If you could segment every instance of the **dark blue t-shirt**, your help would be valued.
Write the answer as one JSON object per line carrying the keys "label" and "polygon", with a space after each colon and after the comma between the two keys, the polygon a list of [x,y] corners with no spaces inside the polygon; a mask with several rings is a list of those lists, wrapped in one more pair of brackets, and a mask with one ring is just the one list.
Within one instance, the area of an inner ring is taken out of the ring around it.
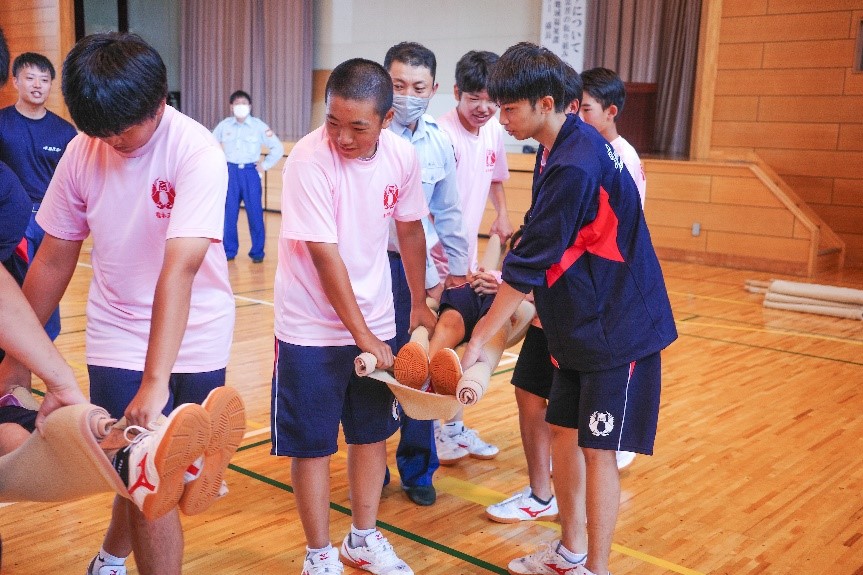
{"label": "dark blue t-shirt", "polygon": [[[0,264],[12,275],[19,285],[23,283],[27,265],[26,260],[16,253],[16,248],[22,240],[32,212],[32,203],[14,173],[4,164],[0,161]],[[0,348],[0,362],[5,354]]]}
{"label": "dark blue t-shirt", "polygon": [[533,289],[537,311],[548,339],[549,351],[561,368],[592,372],[610,369],[644,358],[665,348],[677,335],[665,284],[643,215],[637,187],[611,146],[595,129],[571,114],[562,127],[543,167],[540,171],[541,148],[534,173],[532,205],[526,215],[522,240],[504,259],[502,279],[524,294]]}
{"label": "dark blue t-shirt", "polygon": [[67,145],[78,133],[70,123],[48,110],[42,119],[34,120],[21,114],[13,105],[0,110],[0,161],[5,162],[17,176],[33,203],[41,202],[61,156],[65,151]]}

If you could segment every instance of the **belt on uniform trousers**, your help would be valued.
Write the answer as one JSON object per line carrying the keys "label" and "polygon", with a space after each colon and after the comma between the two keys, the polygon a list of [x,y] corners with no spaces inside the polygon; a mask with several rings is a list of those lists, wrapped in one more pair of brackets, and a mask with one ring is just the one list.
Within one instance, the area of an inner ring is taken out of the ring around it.
{"label": "belt on uniform trousers", "polygon": [[389,257],[396,259],[401,259],[401,256],[399,252],[388,250],[387,253]]}
{"label": "belt on uniform trousers", "polygon": [[241,164],[236,163],[228,162],[229,165],[233,165],[239,169],[253,168],[255,167],[255,163],[249,162],[251,163],[239,163]]}

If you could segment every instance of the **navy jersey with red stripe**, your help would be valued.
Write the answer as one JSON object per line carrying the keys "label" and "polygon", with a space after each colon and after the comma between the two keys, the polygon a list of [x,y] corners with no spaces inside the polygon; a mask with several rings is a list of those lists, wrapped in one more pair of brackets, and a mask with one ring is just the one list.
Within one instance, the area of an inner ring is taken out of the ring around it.
{"label": "navy jersey with red stripe", "polygon": [[550,353],[560,367],[586,372],[610,369],[640,359],[663,349],[676,339],[677,334],[663,277],[643,214],[636,185],[611,146],[597,131],[574,115],[569,115],[547,157],[544,168],[539,165],[544,150],[538,152],[534,176],[531,207],[525,217],[523,237],[517,247],[509,252],[504,260],[502,279],[524,294],[533,289],[537,312],[547,335]]}

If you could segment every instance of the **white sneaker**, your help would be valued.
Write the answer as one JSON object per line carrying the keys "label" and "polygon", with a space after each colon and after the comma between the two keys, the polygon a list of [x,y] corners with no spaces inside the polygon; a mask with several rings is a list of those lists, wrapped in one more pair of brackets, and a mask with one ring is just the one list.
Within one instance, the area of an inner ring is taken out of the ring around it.
{"label": "white sneaker", "polygon": [[[494,458],[498,455],[499,451],[498,447],[492,444],[487,443],[480,439],[476,430],[464,427],[463,431],[451,437],[461,447],[467,449],[471,457],[485,460]],[[446,430],[441,433],[446,436]]]}
{"label": "white sneaker", "polygon": [[616,454],[617,467],[619,470],[624,468],[631,464],[636,457],[636,453],[632,452],[624,451],[617,451]]}
{"label": "white sneaker", "polygon": [[451,436],[445,433],[437,426],[434,431],[436,451],[438,459],[441,465],[452,465],[461,460],[469,456],[470,454],[467,448],[459,445],[454,436]]}
{"label": "white sneaker", "polygon": [[375,532],[365,537],[365,545],[352,549],[349,545],[351,534],[346,535],[341,547],[341,558],[343,562],[350,566],[368,571],[377,575],[414,575],[412,569],[396,555],[391,544],[387,540],[380,531],[376,530]]}
{"label": "white sneaker", "polygon": [[307,551],[303,566],[302,575],[338,575],[342,573],[345,568],[339,559],[338,553],[333,547],[325,551],[312,554]]}
{"label": "white sneaker", "polygon": [[558,539],[542,546],[534,553],[511,561],[508,566],[509,573],[515,575],[576,575],[583,572],[581,567],[586,559],[585,554],[580,561],[573,563],[564,558],[557,550],[560,543]]}
{"label": "white sneaker", "polygon": [[[210,419],[204,408],[196,404],[183,404],[175,409],[155,431],[136,426],[129,426],[124,431],[125,437],[132,442],[116,454],[112,464],[127,487],[129,497],[149,521],[160,517],[175,507],[183,493],[183,478],[185,470],[203,453],[210,436]],[[132,432],[138,432],[134,437],[129,437]]]}
{"label": "white sneaker", "polygon": [[531,489],[528,487],[509,498],[486,508],[486,514],[489,519],[502,523],[516,523],[522,521],[531,521],[541,519],[552,521],[558,518],[558,505],[554,495],[548,504],[544,505],[532,497]]}
{"label": "white sneaker", "polygon": [[127,571],[125,565],[115,566],[117,565],[103,565],[97,570],[93,570],[98,557],[98,553],[91,561],[87,570],[87,575],[126,575]]}

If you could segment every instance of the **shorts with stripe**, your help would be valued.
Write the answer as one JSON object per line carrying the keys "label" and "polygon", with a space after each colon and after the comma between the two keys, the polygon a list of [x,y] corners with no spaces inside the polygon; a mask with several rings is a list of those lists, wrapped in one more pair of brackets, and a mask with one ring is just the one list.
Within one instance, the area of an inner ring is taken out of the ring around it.
{"label": "shorts with stripe", "polygon": [[554,369],[548,349],[547,339],[544,330],[534,325],[530,325],[525,335],[513,373],[511,382],[514,386],[545,399],[548,399],[553,379]]}
{"label": "shorts with stripe", "polygon": [[546,421],[551,424],[579,430],[579,446],[588,448],[627,451],[651,455],[656,434],[661,388],[661,368],[660,353],[655,354],[619,367],[591,373],[565,369],[555,369],[546,417]]}
{"label": "shorts with stripe", "polygon": [[[105,409],[114,419],[122,417],[127,407],[139,390],[144,372],[132,370],[102,366],[88,365],[90,384],[90,399],[92,403]],[[196,373],[172,373],[169,379],[169,398],[161,413],[168,415],[178,406],[185,403],[202,403],[214,388],[226,385],[226,368],[212,371]]]}
{"label": "shorts with stripe", "polygon": [[[292,345],[276,339],[276,356],[271,397],[272,455],[310,458],[327,456],[338,452],[338,434],[340,421],[347,444],[370,444],[385,440],[395,433],[399,426],[399,412],[397,400],[385,384],[374,379],[357,376],[354,371],[354,360],[361,352],[356,345],[320,347]],[[388,343],[392,348],[395,342],[391,339]]]}

